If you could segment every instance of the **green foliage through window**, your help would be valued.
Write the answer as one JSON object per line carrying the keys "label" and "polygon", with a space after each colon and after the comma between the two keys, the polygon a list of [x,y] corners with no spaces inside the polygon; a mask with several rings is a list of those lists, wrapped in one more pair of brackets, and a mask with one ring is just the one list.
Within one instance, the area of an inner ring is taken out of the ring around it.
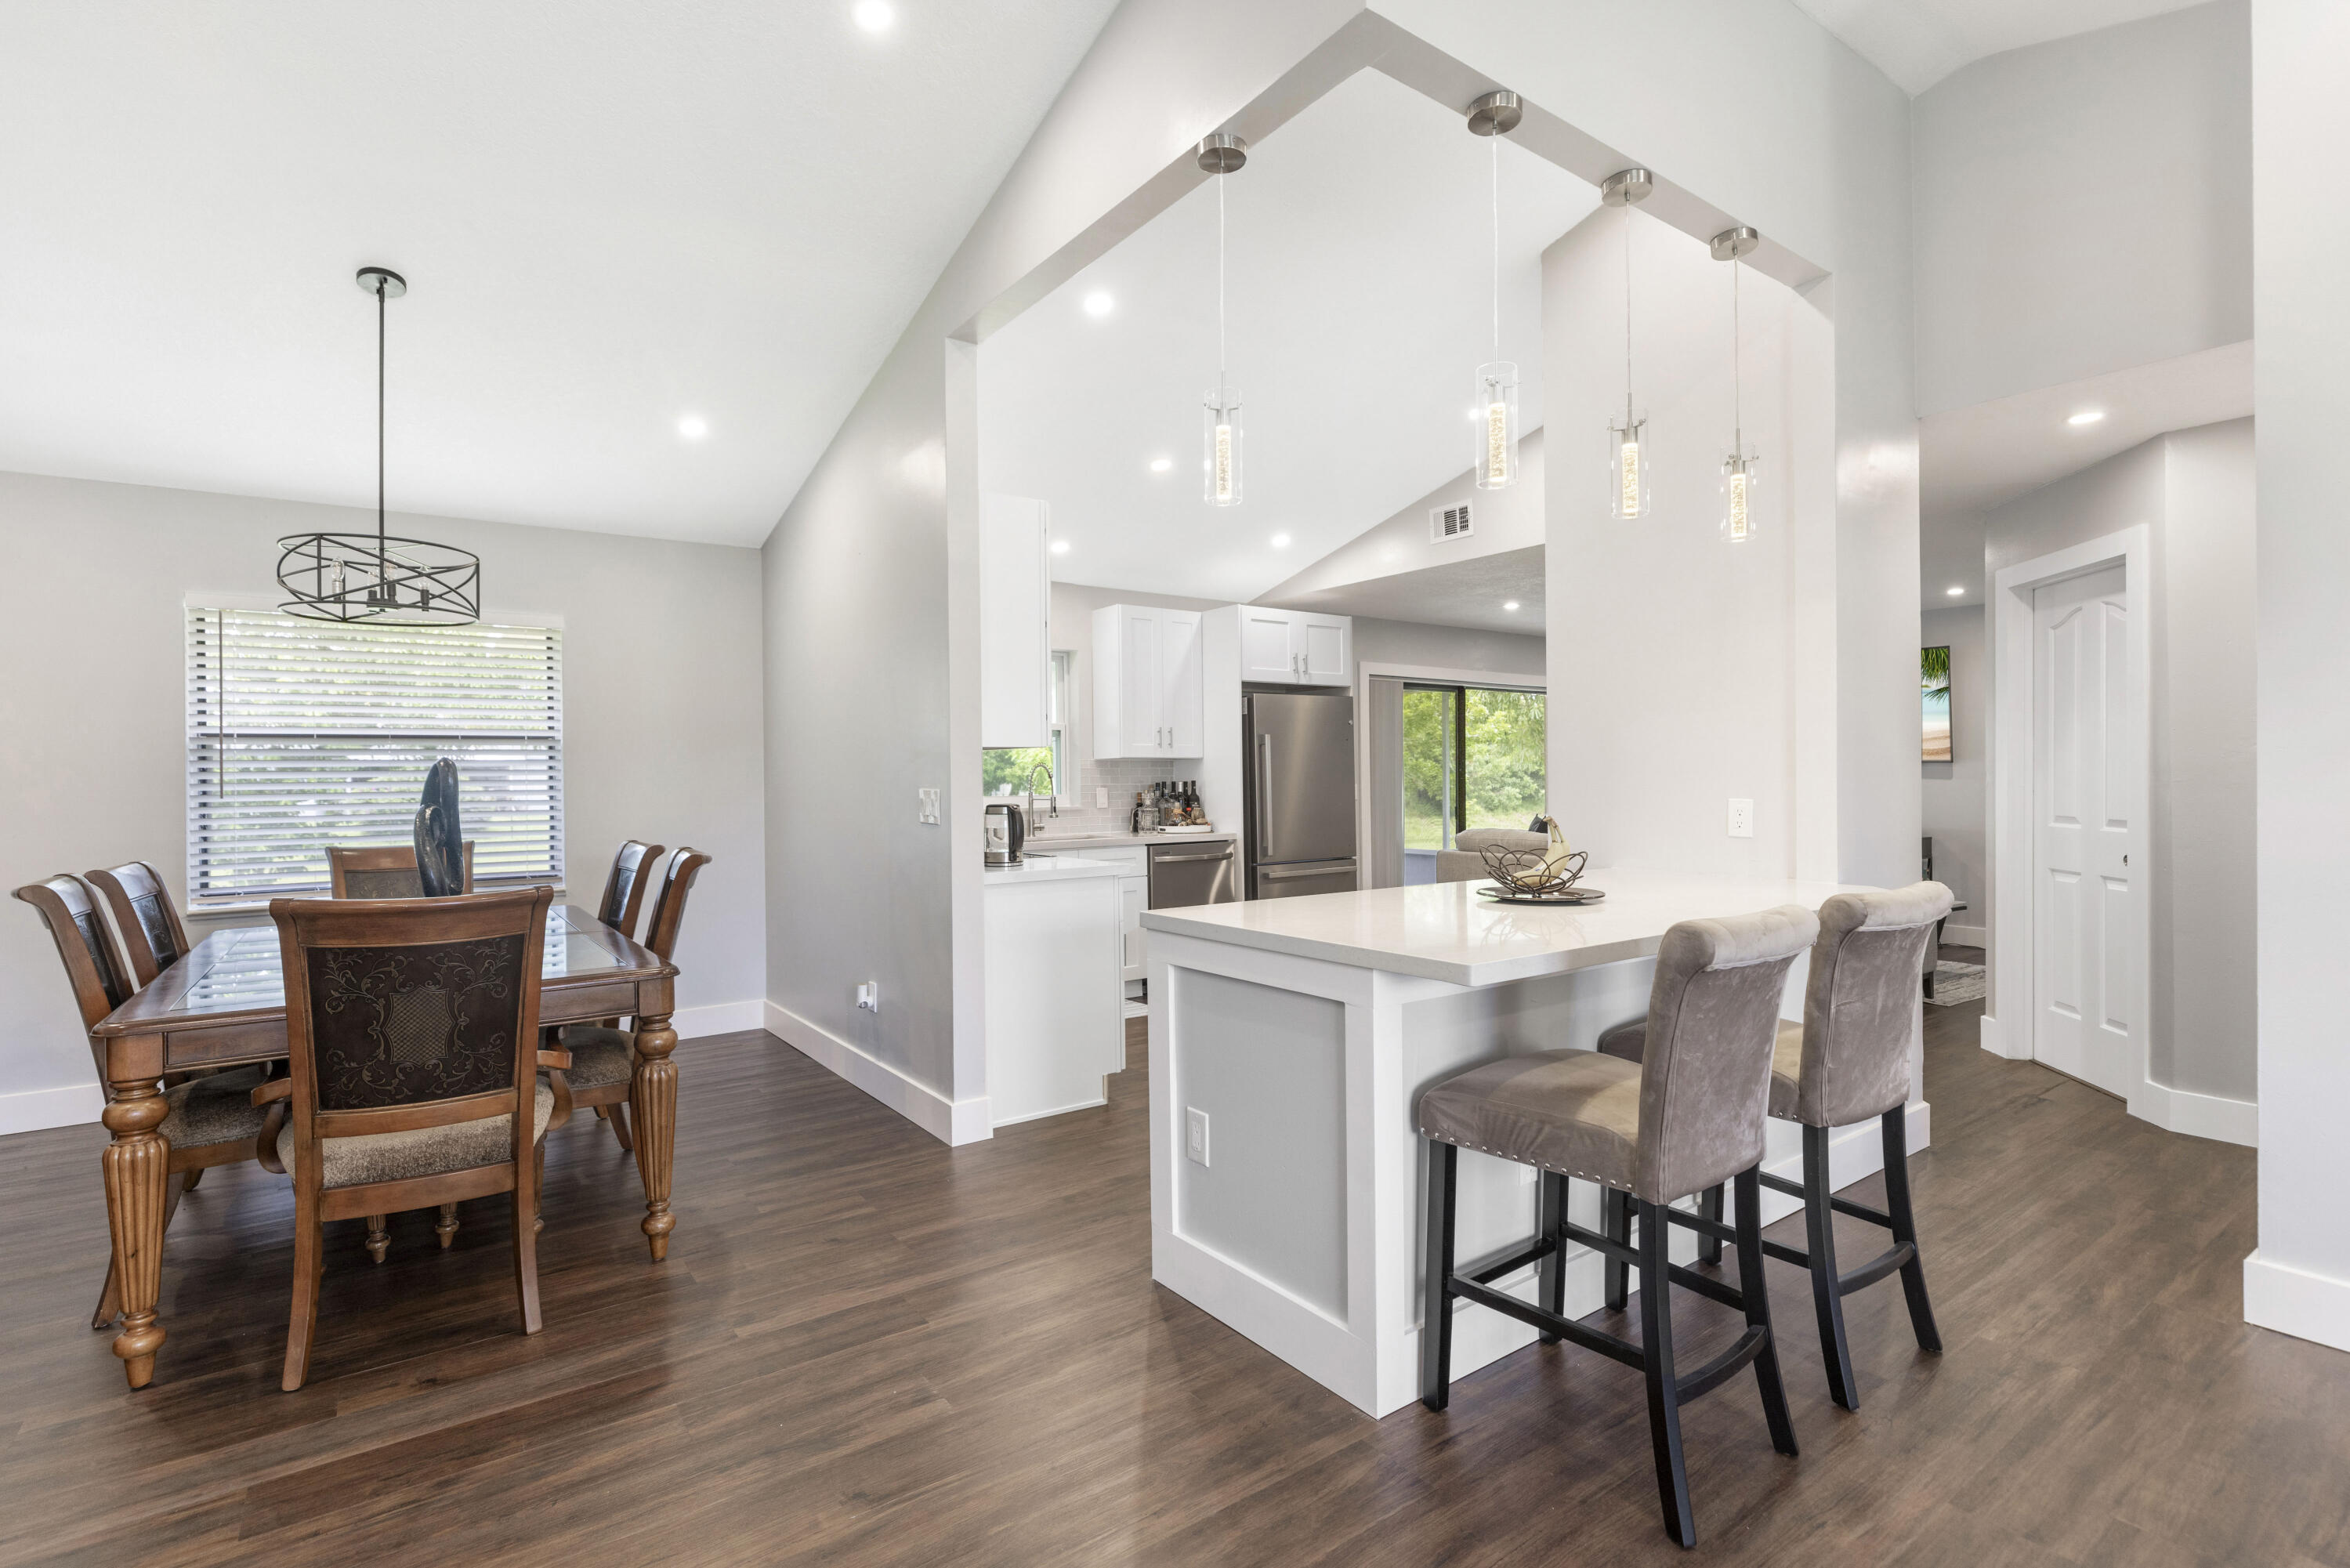
{"label": "green foliage through window", "polygon": [[1544,693],[1475,688],[1408,689],[1402,695],[1405,846],[1409,850],[1446,848],[1458,828],[1523,827],[1544,808],[1546,796],[1545,698]]}

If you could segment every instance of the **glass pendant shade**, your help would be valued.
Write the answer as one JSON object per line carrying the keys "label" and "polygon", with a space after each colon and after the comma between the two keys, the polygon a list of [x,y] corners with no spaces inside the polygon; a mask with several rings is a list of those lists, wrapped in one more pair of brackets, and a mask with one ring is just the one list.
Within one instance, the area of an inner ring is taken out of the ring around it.
{"label": "glass pendant shade", "polygon": [[1204,498],[1212,506],[1238,505],[1242,498],[1242,450],[1243,437],[1241,393],[1227,385],[1209,390],[1203,400]]}
{"label": "glass pendant shade", "polygon": [[1607,454],[1610,514],[1618,519],[1637,519],[1648,514],[1651,504],[1649,475],[1653,455],[1648,449],[1644,416],[1636,417],[1627,410],[1624,423],[1610,425]]}
{"label": "glass pendant shade", "polygon": [[1493,490],[1507,488],[1516,483],[1518,469],[1516,459],[1519,435],[1519,369],[1514,362],[1496,361],[1479,366],[1476,374],[1476,400],[1472,407],[1477,437],[1472,469],[1476,488]]}
{"label": "glass pendant shade", "polygon": [[1723,518],[1721,527],[1723,540],[1734,544],[1746,542],[1753,536],[1757,520],[1757,472],[1760,458],[1734,449],[1722,464]]}

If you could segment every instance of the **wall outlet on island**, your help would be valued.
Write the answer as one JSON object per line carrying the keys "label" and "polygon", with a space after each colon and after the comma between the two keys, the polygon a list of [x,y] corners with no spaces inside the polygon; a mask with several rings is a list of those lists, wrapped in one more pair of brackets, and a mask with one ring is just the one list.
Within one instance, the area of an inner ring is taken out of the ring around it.
{"label": "wall outlet on island", "polygon": [[919,789],[919,822],[923,825],[939,825],[941,821],[941,791],[934,786]]}
{"label": "wall outlet on island", "polygon": [[1728,803],[1727,829],[1729,836],[1750,838],[1753,837],[1753,802],[1750,799],[1731,798]]}
{"label": "wall outlet on island", "polygon": [[856,991],[856,1005],[858,1009],[878,1013],[879,1008],[878,981],[866,981],[858,983]]}
{"label": "wall outlet on island", "polygon": [[1209,1118],[1207,1113],[1193,1107],[1187,1107],[1185,1114],[1186,1157],[1205,1168],[1210,1165],[1209,1138]]}

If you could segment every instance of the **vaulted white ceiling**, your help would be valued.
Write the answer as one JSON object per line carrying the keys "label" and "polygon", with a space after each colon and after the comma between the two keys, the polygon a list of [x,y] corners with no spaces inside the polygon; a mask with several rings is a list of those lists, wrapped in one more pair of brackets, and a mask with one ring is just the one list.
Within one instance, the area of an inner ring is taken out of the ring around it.
{"label": "vaulted white ceiling", "polygon": [[1798,6],[1914,96],[1964,66],[1994,54],[2186,8],[2206,0],[1794,0]]}
{"label": "vaulted white ceiling", "polygon": [[[411,293],[390,306],[390,501],[400,510],[749,545],[762,542],[1108,15],[1115,0],[891,0],[896,25],[876,34],[856,25],[849,0],[564,0],[563,5],[418,0],[396,7],[274,0],[77,0],[0,7],[0,469],[288,498],[373,504],[375,308],[351,277],[366,263],[402,271]],[[686,415],[707,421],[699,442],[678,433]]]}
{"label": "vaulted white ceiling", "polygon": [[[1061,580],[1230,601],[1252,598],[1470,467],[1475,443],[1469,411],[1476,366],[1497,356],[1520,365],[1523,428],[1541,423],[1540,251],[1598,205],[1595,188],[1505,140],[1501,144],[1501,352],[1493,348],[1492,144],[1468,133],[1461,114],[1373,71],[1360,72],[1253,148],[1247,167],[1227,180],[1230,377],[1243,396],[1243,503],[1224,510],[1203,502],[1201,399],[1217,379],[1216,189],[1208,182],[981,346],[979,462],[983,487],[1049,502]],[[1085,300],[1107,295],[1108,314],[1089,315]]]}

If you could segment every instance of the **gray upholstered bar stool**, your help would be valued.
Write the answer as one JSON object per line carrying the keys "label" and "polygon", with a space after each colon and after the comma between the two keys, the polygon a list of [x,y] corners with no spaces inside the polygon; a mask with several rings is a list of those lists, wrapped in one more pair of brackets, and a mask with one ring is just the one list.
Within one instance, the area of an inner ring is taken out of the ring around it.
{"label": "gray upholstered bar stool", "polygon": [[[1452,1300],[1463,1298],[1534,1325],[1546,1344],[1564,1339],[1644,1371],[1655,1460],[1667,1531],[1683,1547],[1695,1543],[1679,1409],[1752,1363],[1774,1449],[1796,1453],[1773,1341],[1763,1280],[1758,1175],[1764,1145],[1775,1022],[1788,969],[1818,932],[1812,912],[1793,905],[1753,914],[1676,924],[1662,938],[1646,1025],[1658,1048],[1646,1064],[1573,1049],[1503,1057],[1438,1084],[1421,1094],[1416,1121],[1429,1149],[1421,1380],[1423,1404],[1441,1411],[1450,1398]],[[1458,1151],[1464,1147],[1541,1170],[1539,1232],[1526,1248],[1458,1273],[1453,1258]],[[1563,1256],[1570,1241],[1639,1269],[1642,1336],[1638,1345],[1563,1316]],[[1669,1264],[1660,1215],[1670,1201],[1731,1179],[1736,1184],[1737,1224],[1711,1231],[1736,1242],[1741,1262],[1739,1287]],[[1675,1370],[1668,1281],[1742,1311],[1748,1326],[1731,1350],[1685,1375]],[[1627,1194],[1646,1219],[1639,1250],[1567,1221],[1565,1197],[1570,1176]],[[1490,1282],[1539,1260],[1539,1306],[1492,1290]]]}
{"label": "gray upholstered bar stool", "polygon": [[[1910,1046],[1921,971],[1935,929],[1951,910],[1952,894],[1939,882],[1922,881],[1905,888],[1836,895],[1819,909],[1821,931],[1811,956],[1803,1023],[1780,1023],[1771,1082],[1770,1116],[1802,1125],[1804,1181],[1763,1173],[1759,1181],[1804,1202],[1807,1250],[1764,1241],[1763,1252],[1809,1271],[1831,1396],[1846,1410],[1857,1409],[1857,1393],[1841,1305],[1843,1297],[1899,1272],[1918,1345],[1930,1354],[1942,1349],[1923,1278],[1907,1173],[1906,1108],[1910,1091]],[[1883,1211],[1833,1194],[1828,1167],[1829,1130],[1875,1116],[1880,1119],[1887,1203]],[[1837,1272],[1832,1215],[1839,1212],[1890,1230],[1893,1247],[1846,1274]],[[1649,1026],[1646,1020],[1621,1024],[1601,1035],[1600,1052],[1633,1062],[1641,1061]],[[1611,1260],[1607,1268],[1609,1304],[1621,1309],[1625,1288],[1624,1268]],[[1604,1229],[1620,1240],[1628,1218],[1618,1202],[1605,1209]],[[1701,1232],[1701,1257],[1718,1262],[1721,1243]],[[1721,1191],[1710,1191],[1700,1214],[1720,1215]]]}

